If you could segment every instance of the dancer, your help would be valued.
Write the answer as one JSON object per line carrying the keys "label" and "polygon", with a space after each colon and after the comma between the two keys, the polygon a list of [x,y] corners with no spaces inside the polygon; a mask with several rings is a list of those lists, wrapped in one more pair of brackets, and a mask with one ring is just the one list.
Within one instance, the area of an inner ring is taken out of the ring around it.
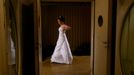
{"label": "dancer", "polygon": [[73,58],[70,47],[68,41],[68,40],[66,36],[66,32],[65,34],[66,31],[71,29],[71,27],[65,24],[65,18],[63,16],[59,16],[57,19],[58,24],[60,25],[59,30],[59,36],[57,41],[56,46],[51,58],[51,62],[57,63],[70,64],[72,63]]}

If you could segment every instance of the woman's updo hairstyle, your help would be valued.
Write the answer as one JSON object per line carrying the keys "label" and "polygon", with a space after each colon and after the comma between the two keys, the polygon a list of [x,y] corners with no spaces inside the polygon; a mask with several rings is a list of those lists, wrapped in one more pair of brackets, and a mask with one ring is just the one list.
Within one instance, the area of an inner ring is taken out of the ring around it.
{"label": "woman's updo hairstyle", "polygon": [[65,22],[65,17],[64,16],[60,16],[56,19],[58,19],[63,22]]}

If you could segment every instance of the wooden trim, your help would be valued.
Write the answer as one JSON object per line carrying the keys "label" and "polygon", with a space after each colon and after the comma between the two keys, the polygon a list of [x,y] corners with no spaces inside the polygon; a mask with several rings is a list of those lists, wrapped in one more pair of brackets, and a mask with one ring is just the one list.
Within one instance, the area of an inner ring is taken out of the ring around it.
{"label": "wooden trim", "polygon": [[94,75],[94,51],[95,39],[94,41],[95,33],[95,1],[92,1],[91,4],[91,60],[90,58],[91,66],[91,73],[89,74]]}
{"label": "wooden trim", "polygon": [[40,0],[34,0],[34,32],[35,36],[34,34],[35,39],[34,37],[35,41],[34,44],[35,42],[35,75],[41,75],[42,68],[41,70],[42,63],[41,65],[42,61],[41,59],[43,58],[39,55],[41,55],[40,52],[41,51],[42,53],[41,48],[42,50],[41,43],[42,45],[41,40],[42,42],[41,37],[41,11]]}
{"label": "wooden trim", "polygon": [[18,72],[17,73],[18,75],[22,75],[22,52],[21,54],[22,50],[22,37],[21,39],[22,35],[21,30],[22,32],[21,27],[22,29],[21,25],[22,27],[22,18],[21,13],[22,15],[21,9],[21,5],[22,7],[21,2],[20,0],[17,0],[17,5],[15,5],[19,8],[16,9],[16,19],[17,33],[17,39],[18,37],[17,41],[17,45],[18,43],[16,50],[17,50],[16,55],[17,59],[16,57],[17,63],[17,67],[18,71],[17,69]]}

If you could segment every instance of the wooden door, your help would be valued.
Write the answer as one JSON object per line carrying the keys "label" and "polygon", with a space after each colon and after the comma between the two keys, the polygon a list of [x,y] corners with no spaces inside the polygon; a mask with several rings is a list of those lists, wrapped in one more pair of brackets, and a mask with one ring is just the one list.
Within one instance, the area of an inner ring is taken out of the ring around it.
{"label": "wooden door", "polygon": [[112,0],[97,0],[95,2],[95,29],[94,44],[94,75],[109,75],[110,73],[110,62],[109,64],[110,60],[109,61],[110,57],[110,51],[108,51],[112,49],[109,49],[110,40],[109,42],[110,39],[111,41],[111,34],[113,33],[110,33],[111,28],[109,28],[111,25],[111,9],[112,11],[111,6],[110,2],[111,3],[110,1]]}

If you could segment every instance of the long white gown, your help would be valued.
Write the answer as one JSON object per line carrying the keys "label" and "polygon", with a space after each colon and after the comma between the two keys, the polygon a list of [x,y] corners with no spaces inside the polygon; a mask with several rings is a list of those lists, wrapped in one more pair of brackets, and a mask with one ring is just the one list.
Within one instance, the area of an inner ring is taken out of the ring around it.
{"label": "long white gown", "polygon": [[59,27],[59,35],[56,46],[51,58],[51,62],[59,63],[70,64],[72,63],[73,58],[69,44],[66,36],[65,31],[64,32],[62,27]]}
{"label": "long white gown", "polygon": [[9,61],[8,62],[9,65],[11,65],[15,64],[16,55],[15,54],[15,48],[13,40],[11,37],[11,35],[8,40],[8,41],[10,45],[10,48],[12,49],[9,49],[8,58]]}

